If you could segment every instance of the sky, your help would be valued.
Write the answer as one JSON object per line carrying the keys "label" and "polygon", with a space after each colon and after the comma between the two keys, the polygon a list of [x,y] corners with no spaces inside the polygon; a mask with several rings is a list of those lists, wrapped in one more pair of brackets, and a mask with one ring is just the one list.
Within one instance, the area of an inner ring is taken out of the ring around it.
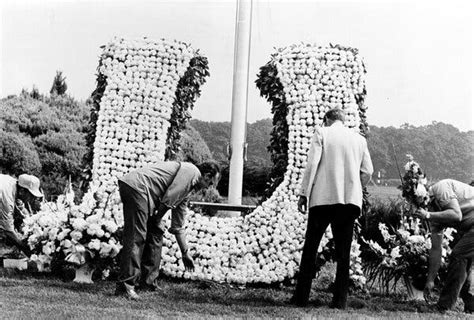
{"label": "sky", "polygon": [[[260,67],[267,63],[275,49],[303,42],[321,45],[332,43],[358,48],[367,68],[367,113],[369,125],[398,127],[406,122],[416,126],[429,124],[435,121],[451,124],[463,131],[474,130],[473,30],[474,6],[468,1],[304,1],[253,0],[249,87],[247,119],[251,123],[264,118],[272,117],[270,104],[261,96],[254,83]],[[146,1],[64,0],[60,1],[6,0],[0,2],[1,17],[0,86],[0,97],[19,93],[24,88],[31,90],[34,84],[43,93],[49,93],[56,70],[61,70],[67,79],[68,93],[79,100],[85,100],[95,88],[95,78],[101,47],[115,36],[128,38],[175,39],[189,43],[209,59],[210,75],[192,112],[194,118],[207,121],[231,121],[231,115],[236,1],[225,0],[217,1]]]}

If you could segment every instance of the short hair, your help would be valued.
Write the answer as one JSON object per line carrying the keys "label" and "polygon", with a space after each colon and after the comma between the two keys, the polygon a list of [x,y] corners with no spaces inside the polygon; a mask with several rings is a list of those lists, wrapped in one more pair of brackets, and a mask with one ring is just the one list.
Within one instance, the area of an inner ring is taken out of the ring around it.
{"label": "short hair", "polygon": [[199,170],[203,176],[207,174],[209,174],[212,176],[214,176],[219,173],[220,175],[221,170],[220,166],[215,162],[211,161],[207,161],[202,163],[196,165],[196,166]]}
{"label": "short hair", "polygon": [[337,121],[335,120],[345,121],[345,113],[342,109],[338,108],[336,108],[329,110],[324,116],[324,120],[327,121],[325,120]]}

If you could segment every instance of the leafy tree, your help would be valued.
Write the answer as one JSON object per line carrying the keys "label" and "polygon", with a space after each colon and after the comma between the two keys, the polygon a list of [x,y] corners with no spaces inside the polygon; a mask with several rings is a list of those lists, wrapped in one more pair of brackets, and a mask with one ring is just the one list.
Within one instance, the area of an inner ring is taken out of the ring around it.
{"label": "leafy tree", "polygon": [[56,71],[56,75],[54,78],[52,86],[50,91],[50,95],[53,96],[63,95],[65,94],[67,89],[67,85],[65,81],[66,77],[62,76],[62,71]]}
{"label": "leafy tree", "polygon": [[25,173],[38,175],[41,170],[41,164],[33,143],[31,138],[24,134],[20,133],[13,133],[0,130],[0,172],[16,176]]}
{"label": "leafy tree", "polygon": [[200,163],[204,161],[213,160],[212,155],[207,145],[202,138],[198,131],[188,124],[184,131],[181,133],[180,142],[180,149],[177,155],[177,160],[182,161],[187,161],[195,164]]}
{"label": "leafy tree", "polygon": [[44,102],[36,100],[28,96],[12,97],[0,100],[0,121],[2,138],[0,142],[2,149],[0,155],[0,168],[4,174],[16,175],[26,172],[37,175],[40,179],[44,190],[48,198],[61,194],[67,184],[69,176],[71,176],[73,184],[77,186],[82,168],[82,157],[86,150],[84,129],[87,125],[87,107],[71,98],[65,96],[61,97],[47,98]]}

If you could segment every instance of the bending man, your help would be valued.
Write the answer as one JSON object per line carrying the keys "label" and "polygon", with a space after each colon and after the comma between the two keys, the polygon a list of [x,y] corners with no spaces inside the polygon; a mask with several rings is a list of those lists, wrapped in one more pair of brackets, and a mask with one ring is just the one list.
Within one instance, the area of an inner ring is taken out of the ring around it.
{"label": "bending man", "polygon": [[187,246],[184,226],[188,194],[193,190],[198,190],[217,183],[220,172],[219,166],[211,162],[207,162],[197,166],[184,162],[163,161],[131,172],[119,179],[119,186],[120,196],[123,203],[124,222],[123,239],[123,246],[121,254],[121,269],[116,294],[123,294],[132,299],[140,299],[135,290],[135,286],[145,290],[156,290],[161,258],[161,253],[163,234],[162,219],[166,212],[171,209],[171,226],[169,231],[174,234],[182,254],[182,259],[186,270],[194,270],[194,265]]}
{"label": "bending man", "polygon": [[26,243],[21,240],[15,229],[15,214],[21,221],[25,216],[30,215],[40,210],[43,194],[40,190],[40,182],[38,178],[32,175],[23,174],[18,177],[18,180],[10,176],[6,175],[0,174],[0,238],[8,244],[11,243],[17,247],[28,256],[32,255],[30,249]]}
{"label": "bending man", "polygon": [[434,282],[440,266],[442,254],[442,242],[445,227],[456,228],[461,237],[453,249],[449,259],[448,272],[444,287],[441,292],[437,305],[438,311],[445,311],[453,308],[459,295],[463,299],[465,312],[472,313],[474,309],[474,286],[471,267],[474,257],[474,187],[452,179],[445,179],[436,183],[429,188],[430,201],[428,205],[428,210],[418,209],[415,214],[419,217],[425,219],[430,223],[432,247],[430,251],[427,281],[425,287],[425,298],[429,299],[434,286]]}

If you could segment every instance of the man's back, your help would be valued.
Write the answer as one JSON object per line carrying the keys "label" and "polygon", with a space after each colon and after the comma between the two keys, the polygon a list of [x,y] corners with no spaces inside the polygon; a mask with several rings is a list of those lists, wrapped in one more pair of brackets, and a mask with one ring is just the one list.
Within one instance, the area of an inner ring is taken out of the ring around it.
{"label": "man's back", "polygon": [[[430,191],[437,200],[442,209],[444,209],[451,199],[456,199],[458,202],[461,208],[465,207],[472,208],[472,206],[465,206],[468,202],[474,205],[474,187],[456,180],[450,179],[444,179],[439,181],[432,186]],[[459,226],[461,230],[468,229],[474,225],[474,210],[470,209],[466,210],[462,210],[462,220]]]}
{"label": "man's back", "polygon": [[353,204],[359,207],[362,205],[362,186],[360,178],[360,171],[371,174],[373,170],[365,139],[357,133],[352,130],[347,128],[340,122],[336,122],[329,127],[320,128],[319,131],[322,147],[322,151],[321,156],[314,180],[314,185],[310,199],[310,206],[335,204],[339,203],[344,204]]}
{"label": "man's back", "polygon": [[13,225],[13,218],[12,214],[14,209],[16,190],[16,184],[17,180],[11,176],[0,174],[0,229],[10,230]]}

